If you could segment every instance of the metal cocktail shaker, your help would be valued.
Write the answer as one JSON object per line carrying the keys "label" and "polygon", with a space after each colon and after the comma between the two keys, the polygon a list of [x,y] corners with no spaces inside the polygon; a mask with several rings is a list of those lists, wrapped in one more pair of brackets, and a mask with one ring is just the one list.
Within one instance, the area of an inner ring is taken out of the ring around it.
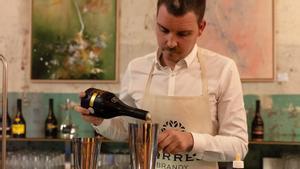
{"label": "metal cocktail shaker", "polygon": [[133,124],[134,123],[129,124],[129,139],[130,157],[131,161],[132,169],[155,169],[156,159],[158,151],[157,147],[158,129],[158,124],[149,123],[145,122],[147,123]]}

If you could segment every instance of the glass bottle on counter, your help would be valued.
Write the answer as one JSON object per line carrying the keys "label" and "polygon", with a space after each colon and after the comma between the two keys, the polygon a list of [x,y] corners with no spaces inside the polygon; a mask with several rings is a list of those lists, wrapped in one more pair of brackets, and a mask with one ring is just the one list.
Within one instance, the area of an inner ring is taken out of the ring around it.
{"label": "glass bottle on counter", "polygon": [[60,138],[68,139],[72,139],[75,135],[76,133],[76,129],[75,125],[72,121],[70,114],[71,108],[71,104],[70,99],[67,99],[66,102],[64,109],[63,116],[63,120],[61,124],[59,129],[60,131]]}
{"label": "glass bottle on counter", "polygon": [[264,125],[263,120],[261,116],[260,109],[260,101],[258,100],[256,100],[256,107],[255,114],[254,118],[252,122],[252,132],[251,130],[252,140],[255,141],[263,141],[264,137]]}
{"label": "glass bottle on counter", "polygon": [[58,134],[58,125],[57,120],[54,113],[53,108],[53,100],[51,97],[49,100],[49,105],[48,114],[47,118],[45,122],[45,137],[48,138],[57,138]]}
{"label": "glass bottle on counter", "polygon": [[81,97],[81,107],[83,107],[89,109],[91,115],[107,119],[108,118],[112,118],[118,116],[128,116],[139,119],[149,121],[151,121],[150,113],[148,111],[132,107],[129,106],[124,103],[114,94],[110,92],[98,89],[92,88],[90,88],[85,91],[85,97]]}
{"label": "glass bottle on counter", "polygon": [[[6,127],[7,125],[6,130],[6,137],[11,137],[11,120],[10,116],[8,112],[8,106],[7,108],[7,112],[6,110],[7,116],[7,120]],[[2,113],[0,116],[0,137],[2,137],[2,132],[3,128],[2,130],[2,124],[3,120],[2,117]]]}
{"label": "glass bottle on counter", "polygon": [[244,161],[241,160],[241,157],[239,153],[237,153],[235,159],[232,164],[233,164],[232,168],[235,169],[244,169]]}
{"label": "glass bottle on counter", "polygon": [[17,138],[25,138],[26,136],[26,123],[22,113],[22,101],[21,99],[17,99],[17,112],[13,120],[12,125],[12,137]]}

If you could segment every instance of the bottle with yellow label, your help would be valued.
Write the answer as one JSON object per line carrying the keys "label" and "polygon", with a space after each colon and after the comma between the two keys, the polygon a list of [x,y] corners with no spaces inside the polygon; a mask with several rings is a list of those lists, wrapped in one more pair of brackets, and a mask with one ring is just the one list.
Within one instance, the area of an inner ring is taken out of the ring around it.
{"label": "bottle with yellow label", "polygon": [[26,134],[26,123],[22,113],[22,101],[21,99],[17,99],[17,112],[13,120],[12,125],[12,137],[17,138],[25,138]]}

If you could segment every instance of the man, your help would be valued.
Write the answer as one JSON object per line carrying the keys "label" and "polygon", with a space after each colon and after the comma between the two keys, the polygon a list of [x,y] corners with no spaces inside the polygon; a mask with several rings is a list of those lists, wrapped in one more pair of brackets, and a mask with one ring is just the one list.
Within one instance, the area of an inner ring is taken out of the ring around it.
{"label": "man", "polygon": [[[181,167],[190,169],[217,168],[217,161],[233,161],[237,153],[244,157],[247,152],[248,137],[247,132],[246,115],[243,102],[243,97],[239,75],[234,61],[211,51],[197,47],[196,41],[201,35],[206,25],[203,19],[205,8],[205,0],[158,0],[157,7],[157,17],[156,34],[159,47],[157,51],[146,56],[134,59],[128,66],[121,85],[120,99],[129,105],[145,109],[151,112],[152,120],[160,124],[161,130],[158,140],[158,144],[160,151],[156,164],[156,168],[176,167]],[[105,120],[89,116],[87,110],[77,106],[77,111],[81,112],[84,118],[93,124],[96,131],[109,138],[122,140],[127,138],[127,126],[128,118],[116,118],[109,120]]]}

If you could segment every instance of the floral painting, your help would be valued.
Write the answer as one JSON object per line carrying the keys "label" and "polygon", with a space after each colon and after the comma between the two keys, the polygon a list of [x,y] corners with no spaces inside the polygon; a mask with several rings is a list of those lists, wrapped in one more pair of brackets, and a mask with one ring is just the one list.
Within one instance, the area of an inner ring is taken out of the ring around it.
{"label": "floral painting", "polygon": [[85,81],[98,80],[111,82],[117,80],[118,41],[117,20],[118,5],[116,0],[33,0],[32,7],[32,41],[31,74],[31,79],[37,81],[75,81],[73,80]]}

